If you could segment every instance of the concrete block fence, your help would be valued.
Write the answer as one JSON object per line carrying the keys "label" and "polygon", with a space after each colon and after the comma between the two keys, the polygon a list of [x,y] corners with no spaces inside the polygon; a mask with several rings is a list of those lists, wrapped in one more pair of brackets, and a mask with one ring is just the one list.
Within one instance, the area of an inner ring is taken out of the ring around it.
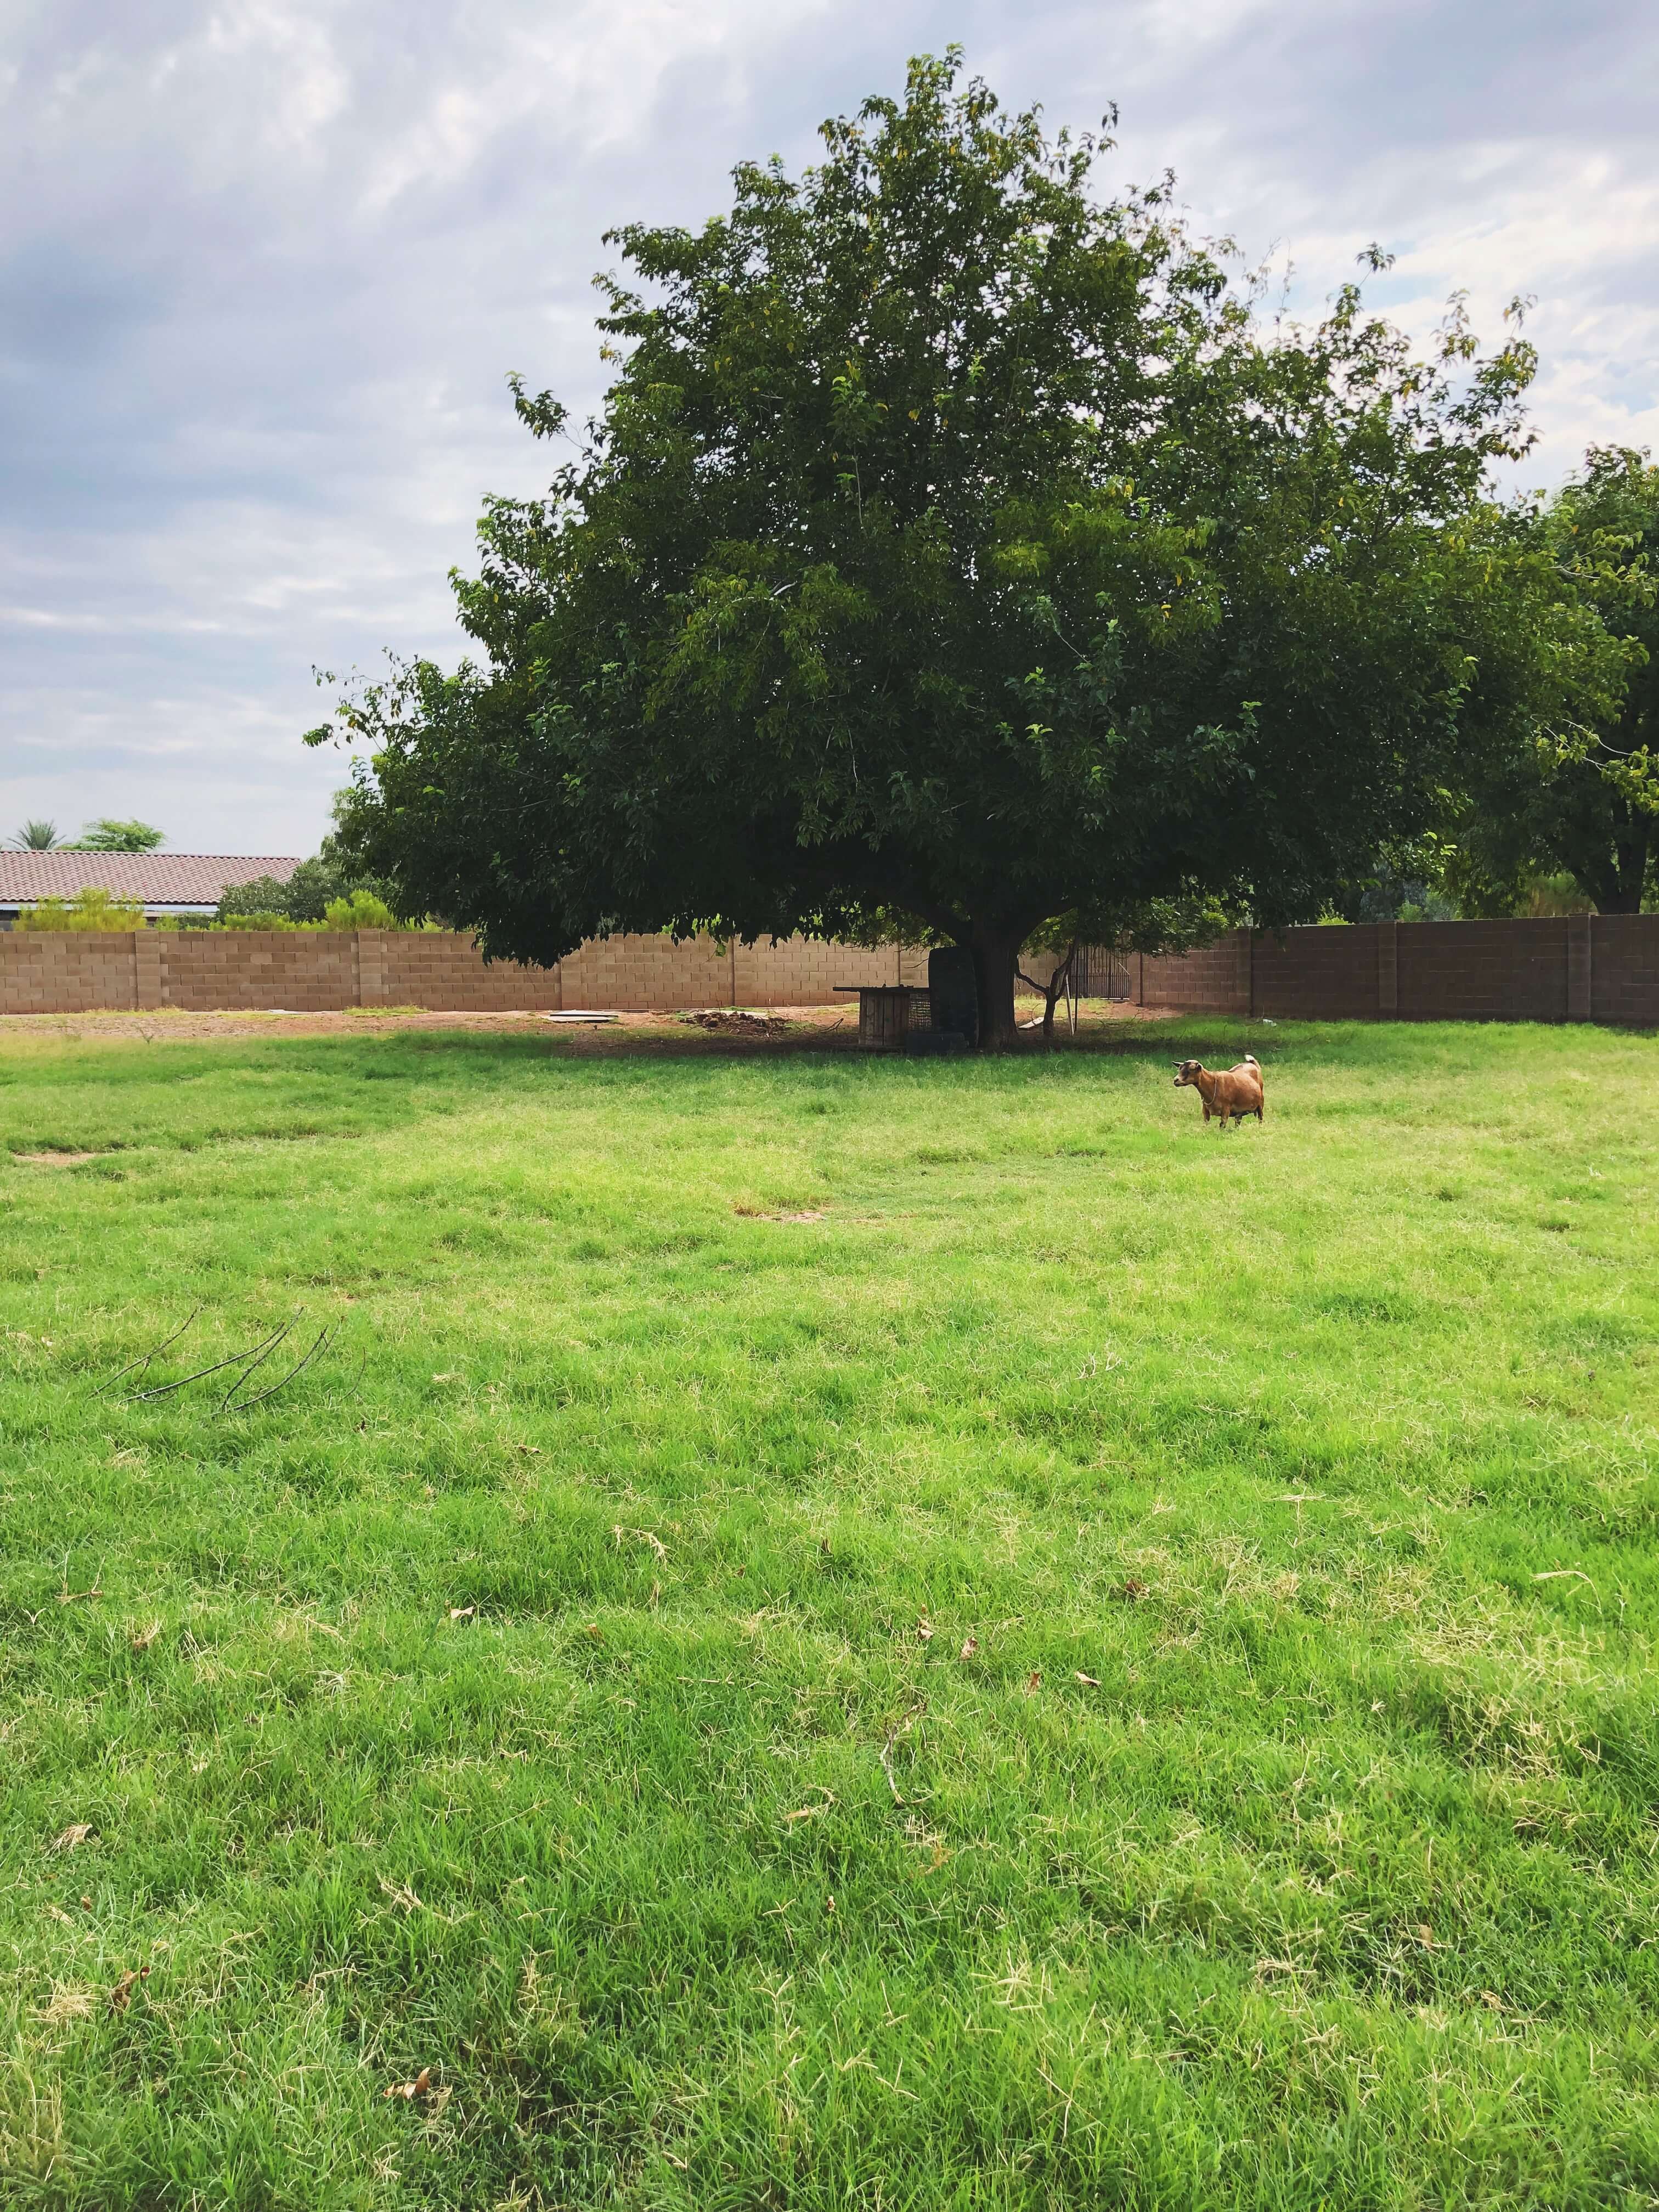
{"label": "concrete block fence", "polygon": [[[749,945],[634,935],[591,942],[550,969],[485,963],[468,936],[433,932],[142,932],[114,933],[0,933],[0,1015],[173,1007],[193,1012],[264,1007],[308,1012],[406,1005],[449,1012],[603,1008],[641,1012],[721,1005],[761,1006],[831,1003],[836,985],[926,982],[927,954],[912,947],[863,949],[796,938]],[[1292,1018],[1585,1020],[1659,1027],[1659,915],[1370,926],[1231,933],[1212,946],[1179,957],[1130,957],[1130,994],[1136,1003]]]}
{"label": "concrete block fence", "polygon": [[1659,915],[1578,915],[1556,918],[1292,928],[1281,933],[1237,931],[1204,951],[1174,958],[1138,957],[1130,961],[1132,991],[1139,1002],[1280,1018],[1574,1021],[1659,1026]]}
{"label": "concrete block fence", "polygon": [[836,984],[926,982],[927,955],[912,948],[862,949],[793,939],[744,947],[701,938],[676,945],[665,937],[621,936],[587,944],[551,968],[485,962],[470,937],[454,933],[357,931],[354,932],[0,933],[0,1014],[175,1008],[190,1012],[276,1008],[299,1012],[403,1006],[450,1012],[555,1011],[593,1008],[638,1011],[717,1006],[805,1005],[832,1002]]}

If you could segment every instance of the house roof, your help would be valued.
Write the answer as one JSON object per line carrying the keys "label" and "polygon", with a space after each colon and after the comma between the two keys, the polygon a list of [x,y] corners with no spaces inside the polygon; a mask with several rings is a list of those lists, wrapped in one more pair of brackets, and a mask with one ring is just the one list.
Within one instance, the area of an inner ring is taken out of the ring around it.
{"label": "house roof", "polygon": [[52,896],[71,898],[84,888],[100,887],[116,896],[155,906],[216,907],[225,888],[265,874],[285,882],[299,864],[298,856],[223,855],[163,853],[118,854],[58,850],[0,852],[0,908],[13,908]]}

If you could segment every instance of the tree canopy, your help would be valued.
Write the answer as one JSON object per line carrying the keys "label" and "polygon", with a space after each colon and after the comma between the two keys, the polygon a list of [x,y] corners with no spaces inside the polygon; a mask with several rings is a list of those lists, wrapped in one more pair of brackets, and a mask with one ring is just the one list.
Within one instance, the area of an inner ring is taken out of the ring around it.
{"label": "tree canopy", "polygon": [[165,832],[140,820],[100,817],[88,824],[70,850],[113,853],[146,853],[157,850],[167,842]]}
{"label": "tree canopy", "polygon": [[[256,915],[297,926],[318,926],[325,922],[331,908],[367,895],[377,913],[389,914],[380,884],[347,848],[338,832],[345,794],[339,794],[332,807],[337,829],[324,836],[317,854],[300,861],[284,881],[264,874],[223,887],[216,915],[221,925]],[[362,927],[384,926],[376,921],[361,923]]]}
{"label": "tree canopy", "polygon": [[13,849],[38,851],[59,850],[137,853],[154,851],[167,842],[165,832],[141,821],[100,817],[86,825],[78,839],[65,842],[59,838],[56,824],[48,819],[34,819],[26,822],[10,842]]}
{"label": "tree canopy", "polygon": [[[591,935],[623,929],[877,936],[919,928],[973,948],[987,1038],[1010,1035],[1016,950],[1051,917],[1152,943],[1232,913],[1271,926],[1310,918],[1437,819],[1476,754],[1515,751],[1544,717],[1577,726],[1578,693],[1607,685],[1596,622],[1487,500],[1489,465],[1525,449],[1522,403],[1534,358],[1517,330],[1483,356],[1456,302],[1425,355],[1345,287],[1311,330],[1271,315],[1259,284],[1177,218],[1170,180],[1103,198],[1094,181],[1109,139],[1047,134],[1036,111],[1010,115],[952,54],[912,63],[904,94],[824,125],[823,161],[793,179],[777,160],[737,168],[732,209],[696,230],[634,225],[611,234],[627,272],[601,279],[611,387],[544,498],[487,503],[478,574],[455,582],[461,620],[481,656],[451,674],[418,660],[349,700],[322,731],[369,741],[345,830],[396,906],[475,929],[489,954],[549,961]],[[519,414],[539,438],[572,435],[565,407],[514,380]]]}
{"label": "tree canopy", "polygon": [[1620,659],[1601,698],[1580,702],[1588,719],[1568,729],[1540,731],[1532,743],[1482,757],[1457,822],[1446,878],[1469,911],[1510,912],[1522,884],[1534,873],[1565,870],[1602,913],[1638,912],[1659,862],[1659,471],[1644,454],[1625,447],[1591,448],[1580,474],[1554,497],[1516,515],[1516,527],[1556,564],[1562,586],[1597,613]]}

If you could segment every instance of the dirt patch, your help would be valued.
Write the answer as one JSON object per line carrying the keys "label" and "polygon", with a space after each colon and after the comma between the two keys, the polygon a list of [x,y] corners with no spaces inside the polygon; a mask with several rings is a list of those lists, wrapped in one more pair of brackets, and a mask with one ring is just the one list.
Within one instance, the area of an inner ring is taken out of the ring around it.
{"label": "dirt patch", "polygon": [[485,1012],[375,1008],[307,1012],[254,1008],[193,1013],[169,1009],[0,1017],[0,1042],[33,1038],[112,1042],[207,1042],[234,1038],[439,1031],[469,1034],[534,1035],[562,1052],[583,1054],[641,1047],[697,1051],[741,1038],[775,1051],[780,1044],[856,1042],[856,1012],[842,1006],[789,1008],[773,1018],[745,1020],[741,1025],[700,1036],[680,1013],[669,1011],[622,1012],[603,1024],[546,1025],[544,1010],[506,1010]]}
{"label": "dirt patch", "polygon": [[744,1010],[709,1009],[690,1013],[680,1018],[685,1022],[711,1034],[732,1035],[753,1037],[787,1035],[795,1025],[785,1018],[755,1014]]}
{"label": "dirt patch", "polygon": [[76,1150],[50,1150],[38,1152],[15,1152],[11,1156],[16,1162],[53,1169],[67,1167],[108,1155],[98,1152]]}
{"label": "dirt patch", "polygon": [[[638,1054],[728,1054],[743,1046],[765,1055],[824,1051],[859,1053],[857,1007],[842,1004],[778,1008],[765,1015],[717,1007],[692,1012],[623,1011],[604,1024],[547,1024],[543,1010],[472,1012],[368,1008],[304,1013],[262,1008],[192,1013],[176,1010],[104,1011],[73,1014],[0,1016],[0,1046],[32,1041],[155,1045],[238,1039],[426,1032],[530,1037],[562,1056],[605,1058]],[[1176,1009],[1090,1006],[1079,1042],[1091,1048],[1110,1050],[1144,1022],[1170,1019]]]}

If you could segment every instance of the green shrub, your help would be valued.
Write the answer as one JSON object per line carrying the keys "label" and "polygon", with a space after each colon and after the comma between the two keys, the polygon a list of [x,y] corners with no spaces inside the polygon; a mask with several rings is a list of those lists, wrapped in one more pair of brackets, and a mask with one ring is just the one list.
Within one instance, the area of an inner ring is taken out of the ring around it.
{"label": "green shrub", "polygon": [[1583,890],[1575,877],[1567,872],[1534,877],[1526,886],[1516,912],[1527,918],[1547,918],[1595,912],[1595,902]]}
{"label": "green shrub", "polygon": [[363,929],[396,930],[403,927],[386,902],[372,892],[360,889],[346,896],[330,900],[325,909],[324,920],[328,929],[340,931]]}
{"label": "green shrub", "polygon": [[132,932],[145,926],[142,904],[135,900],[119,900],[103,887],[88,886],[69,901],[51,896],[20,911],[15,927],[21,932]]}
{"label": "green shrub", "polygon": [[252,915],[279,916],[283,921],[310,918],[295,914],[289,899],[288,885],[267,873],[240,884],[224,885],[219,901],[214,922],[220,927],[248,927],[242,918]]}

